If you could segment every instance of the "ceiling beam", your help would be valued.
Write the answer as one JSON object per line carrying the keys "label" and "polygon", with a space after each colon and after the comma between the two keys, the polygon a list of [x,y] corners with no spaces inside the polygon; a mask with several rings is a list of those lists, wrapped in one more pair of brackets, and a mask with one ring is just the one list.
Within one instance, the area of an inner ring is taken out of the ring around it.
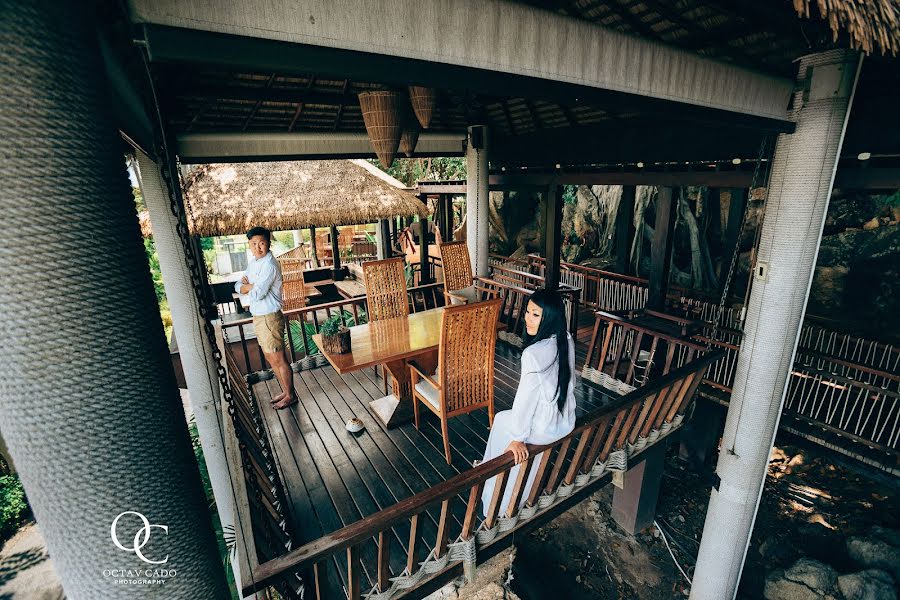
{"label": "ceiling beam", "polygon": [[[779,127],[784,123],[793,81],[710,60],[693,53],[599,27],[586,21],[496,0],[457,0],[466,5],[452,12],[474,26],[462,27],[447,14],[438,0],[398,0],[400,7],[385,0],[370,0],[385,4],[383,11],[363,7],[362,0],[349,0],[336,5],[326,0],[311,0],[300,20],[288,0],[275,0],[266,12],[250,12],[242,4],[215,5],[195,13],[192,0],[176,1],[131,0],[137,19],[143,21],[152,59],[161,62],[185,62],[225,66],[233,70],[312,73],[396,85],[416,84],[442,88],[463,87],[488,95],[541,98],[572,104],[574,99],[608,109],[677,113],[680,118],[729,120],[738,116],[758,118],[757,126]],[[541,53],[522,53],[509,45],[509,39],[542,39]],[[683,74],[680,78],[668,77],[673,67]],[[349,27],[360,19],[367,19],[367,26]],[[486,30],[510,35],[479,36]],[[308,17],[329,14],[311,25]],[[628,64],[642,64],[642,69],[628,68]],[[348,37],[351,30],[365,33]]]}
{"label": "ceiling beam", "polygon": [[193,97],[213,100],[220,99],[230,99],[293,103],[318,104],[339,106],[340,105],[359,105],[358,95],[348,93],[344,91],[331,93],[299,88],[295,89],[273,88],[267,86],[220,86],[199,86],[174,90],[171,95],[182,98]]}

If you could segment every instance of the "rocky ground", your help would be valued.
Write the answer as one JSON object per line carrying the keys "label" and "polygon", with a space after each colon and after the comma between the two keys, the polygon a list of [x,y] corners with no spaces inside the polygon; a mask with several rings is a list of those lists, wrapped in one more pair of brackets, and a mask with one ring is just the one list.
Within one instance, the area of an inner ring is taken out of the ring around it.
{"label": "rocky ground", "polygon": [[[738,597],[743,600],[896,600],[900,574],[900,482],[887,476],[862,472],[820,449],[780,444],[773,451],[767,481]],[[613,489],[609,486],[541,528],[517,541],[513,560],[506,552],[495,558],[485,570],[479,569],[480,585],[459,589],[451,584],[433,598],[459,598],[539,600],[543,598],[641,600],[668,600],[687,597],[690,587],[667,550],[659,530],[653,528],[634,536],[625,535],[608,516]],[[688,576],[692,576],[710,489],[703,476],[686,468],[670,451],[656,518],[674,555]]]}

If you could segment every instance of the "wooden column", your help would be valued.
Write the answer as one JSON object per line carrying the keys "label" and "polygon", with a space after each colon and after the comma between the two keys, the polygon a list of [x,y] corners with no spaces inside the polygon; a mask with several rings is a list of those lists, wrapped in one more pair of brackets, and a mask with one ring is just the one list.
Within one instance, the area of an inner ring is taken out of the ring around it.
{"label": "wooden column", "polygon": [[319,262],[317,254],[316,239],[316,227],[309,227],[310,243],[310,255],[312,259],[312,264],[314,268],[319,268]]}
{"label": "wooden column", "polygon": [[728,218],[726,228],[725,237],[722,248],[722,256],[719,268],[719,293],[723,292],[725,281],[727,278],[727,272],[730,266],[730,262],[735,246],[739,241],[741,226],[745,209],[748,199],[749,189],[733,188],[730,191],[731,195],[731,199],[729,203]]}
{"label": "wooden column", "polygon": [[649,284],[649,295],[646,308],[656,310],[663,310],[665,306],[665,300],[672,256],[673,233],[676,213],[673,200],[673,187],[659,187],[656,203],[656,215],[651,253],[651,270]]}
{"label": "wooden column", "polygon": [[544,257],[546,261],[545,274],[545,289],[555,289],[559,288],[560,274],[561,250],[562,239],[561,229],[563,201],[562,196],[562,188],[554,183],[550,183],[546,191],[543,216],[544,230]]}
{"label": "wooden column", "polygon": [[615,242],[616,252],[615,269],[617,273],[629,274],[630,268],[629,256],[635,233],[634,220],[634,209],[636,193],[636,185],[623,186],[621,199],[618,207],[616,219]]}
{"label": "wooden column", "polygon": [[656,508],[663,471],[667,443],[662,441],[651,446],[639,455],[640,462],[628,468],[624,474],[622,487],[614,490],[611,511],[611,515],[618,525],[628,533],[633,535],[652,525],[655,518]]}
{"label": "wooden column", "polygon": [[452,196],[449,194],[440,194],[438,202],[437,221],[437,225],[441,238],[444,243],[452,241],[453,231],[453,219]]}
{"label": "wooden column", "polygon": [[[429,227],[429,222],[428,217],[420,218],[419,225],[419,237],[420,263],[420,285],[432,283],[428,251],[429,245],[429,237],[428,233]],[[423,196],[421,198],[427,205],[427,197]]]}
{"label": "wooden column", "polygon": [[332,247],[333,263],[332,267],[333,277],[334,280],[342,279],[341,274],[341,267],[338,242],[339,234],[336,226],[332,225],[330,228],[331,243]]}

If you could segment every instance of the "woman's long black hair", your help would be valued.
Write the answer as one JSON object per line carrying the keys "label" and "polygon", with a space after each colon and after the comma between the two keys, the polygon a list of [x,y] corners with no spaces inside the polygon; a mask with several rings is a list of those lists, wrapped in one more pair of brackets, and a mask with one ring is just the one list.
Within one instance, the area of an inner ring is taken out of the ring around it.
{"label": "woman's long black hair", "polygon": [[561,296],[555,291],[543,289],[534,292],[528,299],[542,309],[542,315],[538,330],[534,336],[529,336],[526,331],[524,341],[525,348],[535,343],[556,335],[557,356],[559,364],[557,405],[558,409],[562,414],[567,399],[568,387],[572,375],[569,360],[569,349],[566,318],[564,305]]}

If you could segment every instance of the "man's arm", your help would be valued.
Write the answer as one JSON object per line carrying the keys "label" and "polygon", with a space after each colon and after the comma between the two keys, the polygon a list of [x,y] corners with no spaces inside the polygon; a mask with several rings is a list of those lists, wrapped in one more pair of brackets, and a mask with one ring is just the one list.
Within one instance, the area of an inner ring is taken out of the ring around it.
{"label": "man's arm", "polygon": [[256,301],[260,300],[267,295],[276,278],[276,271],[274,265],[269,264],[264,266],[259,272],[255,283],[251,284],[243,285],[242,289],[247,288],[247,292],[241,292],[248,294],[251,300]]}
{"label": "man's arm", "polygon": [[235,290],[237,293],[243,295],[248,293],[254,286],[249,281],[246,275],[241,278],[241,280],[237,282],[236,281]]}

